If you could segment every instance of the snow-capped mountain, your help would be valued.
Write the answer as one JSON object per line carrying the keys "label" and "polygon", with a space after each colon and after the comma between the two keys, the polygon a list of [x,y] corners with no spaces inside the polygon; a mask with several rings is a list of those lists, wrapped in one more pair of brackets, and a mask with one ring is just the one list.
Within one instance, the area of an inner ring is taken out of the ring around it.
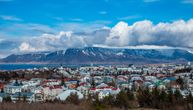
{"label": "snow-capped mountain", "polygon": [[53,63],[74,64],[85,64],[89,63],[108,64],[137,63],[161,63],[174,62],[178,62],[193,61],[193,54],[185,50],[179,49],[131,49],[115,48],[111,48],[91,47],[87,47],[83,48],[70,48],[65,51],[64,50],[52,52],[48,52],[44,53],[45,52],[31,53],[21,55],[17,55],[13,54],[3,59],[1,59],[1,62],[10,63],[19,63],[17,62],[23,63],[30,62],[49,63]]}

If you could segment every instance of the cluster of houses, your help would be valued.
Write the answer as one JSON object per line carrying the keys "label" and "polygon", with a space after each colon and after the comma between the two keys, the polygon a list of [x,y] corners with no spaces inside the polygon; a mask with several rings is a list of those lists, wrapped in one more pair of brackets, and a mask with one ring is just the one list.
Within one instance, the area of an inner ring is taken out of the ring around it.
{"label": "cluster of houses", "polygon": [[[187,94],[192,93],[193,95],[193,71],[173,74],[175,70],[180,69],[188,68],[192,68],[191,62],[190,64],[183,64],[175,65],[170,64],[166,65],[153,65],[139,66],[137,67],[133,65],[125,66],[108,66],[86,67],[81,67],[74,69],[60,67],[53,71],[58,73],[62,75],[62,77],[54,78],[33,78],[29,80],[23,79],[13,79],[8,82],[0,81],[0,100],[1,102],[8,97],[9,97],[11,101],[15,102],[20,100],[24,100],[30,102],[40,102],[52,100],[59,100],[64,101],[72,94],[77,94],[79,99],[86,98],[90,95],[97,94],[99,99],[102,99],[107,96],[112,95],[116,95],[122,90],[128,89],[134,92],[140,88],[147,88],[151,90],[156,87],[163,90],[167,90],[167,88],[171,88],[175,90],[179,89],[184,98]],[[175,83],[179,77],[183,79],[185,87],[183,88],[177,83]],[[36,74],[41,74],[40,72]]]}

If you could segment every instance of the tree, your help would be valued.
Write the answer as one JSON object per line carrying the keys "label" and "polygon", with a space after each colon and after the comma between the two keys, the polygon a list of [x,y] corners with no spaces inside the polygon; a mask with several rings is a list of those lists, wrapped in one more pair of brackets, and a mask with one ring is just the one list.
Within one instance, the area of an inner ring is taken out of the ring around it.
{"label": "tree", "polygon": [[94,78],[92,78],[92,79],[91,85],[94,89],[96,85],[95,82]]}
{"label": "tree", "polygon": [[114,96],[110,95],[105,97],[104,97],[102,101],[102,105],[103,104],[107,106],[111,106],[110,107],[114,106],[115,102],[115,100]]}
{"label": "tree", "polygon": [[18,79],[15,80],[15,85],[18,86],[19,84]]}
{"label": "tree", "polygon": [[25,73],[22,73],[22,78],[25,78]]}
{"label": "tree", "polygon": [[135,99],[134,93],[128,89],[127,88],[127,92],[128,100],[132,100],[131,101]]}
{"label": "tree", "polygon": [[116,101],[117,105],[121,108],[127,109],[129,107],[128,102],[128,97],[126,93],[127,92],[121,91],[120,91],[118,95],[117,93]]}
{"label": "tree", "polygon": [[110,84],[109,82],[110,87],[111,86],[116,87],[116,84],[113,78]]}
{"label": "tree", "polygon": [[3,97],[3,101],[7,102],[11,102],[12,100],[10,96],[6,96],[8,97]]}
{"label": "tree", "polygon": [[192,102],[193,100],[193,98],[191,93],[191,91],[187,97],[187,101],[189,102]]}
{"label": "tree", "polygon": [[159,108],[163,109],[164,107],[165,109],[165,102],[166,104],[168,100],[167,97],[167,93],[166,92],[162,90],[159,95],[160,102],[157,104],[159,104]]}
{"label": "tree", "polygon": [[18,95],[18,101],[21,101],[21,92],[19,92]]}
{"label": "tree", "polygon": [[186,99],[187,103],[187,105],[188,109],[192,110],[193,108],[193,98],[191,92],[190,92]]}
{"label": "tree", "polygon": [[153,107],[158,108],[158,106],[160,99],[159,94],[160,96],[160,92],[157,87],[156,85],[155,89],[154,87],[151,94],[152,105]]}
{"label": "tree", "polygon": [[193,79],[193,74],[191,72],[190,77],[190,79]]}
{"label": "tree", "polygon": [[179,76],[177,80],[176,79],[176,83],[180,85],[181,88],[184,88],[184,80]]}
{"label": "tree", "polygon": [[183,98],[179,90],[175,90],[174,95],[177,103],[181,103],[183,99],[181,98]]}
{"label": "tree", "polygon": [[81,86],[79,85],[79,81],[77,79],[76,87],[77,87]]}
{"label": "tree", "polygon": [[61,81],[61,86],[65,85],[64,78],[64,76],[62,74]]}
{"label": "tree", "polygon": [[26,95],[22,95],[24,96],[22,97],[24,102],[27,100],[27,96]]}
{"label": "tree", "polygon": [[1,93],[4,93],[4,88],[2,88],[1,91]]}
{"label": "tree", "polygon": [[67,102],[77,105],[80,103],[77,93],[71,93],[73,94],[69,94],[71,95],[67,97],[66,102]]}
{"label": "tree", "polygon": [[173,92],[170,88],[168,91],[168,100],[170,104],[173,104],[174,102],[174,97]]}

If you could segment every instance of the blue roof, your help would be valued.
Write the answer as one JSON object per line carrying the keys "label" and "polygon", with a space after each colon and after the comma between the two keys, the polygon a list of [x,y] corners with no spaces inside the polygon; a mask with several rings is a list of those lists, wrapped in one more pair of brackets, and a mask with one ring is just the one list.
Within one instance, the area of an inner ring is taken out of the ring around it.
{"label": "blue roof", "polygon": [[0,97],[5,97],[10,96],[6,93],[0,93]]}
{"label": "blue roof", "polygon": [[165,78],[161,81],[166,80],[175,81],[177,79],[174,77],[168,77],[166,78]]}
{"label": "blue roof", "polygon": [[12,95],[14,97],[19,97],[20,94],[21,98],[23,96],[30,97],[35,93],[27,92],[19,92],[21,93],[18,92]]}

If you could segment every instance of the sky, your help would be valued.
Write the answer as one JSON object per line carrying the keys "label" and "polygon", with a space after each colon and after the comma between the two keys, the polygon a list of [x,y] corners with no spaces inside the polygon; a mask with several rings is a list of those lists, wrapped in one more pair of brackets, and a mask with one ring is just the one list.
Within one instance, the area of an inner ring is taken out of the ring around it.
{"label": "sky", "polygon": [[77,48],[90,46],[121,47],[135,47],[146,48],[146,49],[166,47],[171,48],[181,48],[193,51],[193,0],[0,0],[0,58],[5,57],[11,54],[16,54],[32,52],[64,50],[68,48]]}

